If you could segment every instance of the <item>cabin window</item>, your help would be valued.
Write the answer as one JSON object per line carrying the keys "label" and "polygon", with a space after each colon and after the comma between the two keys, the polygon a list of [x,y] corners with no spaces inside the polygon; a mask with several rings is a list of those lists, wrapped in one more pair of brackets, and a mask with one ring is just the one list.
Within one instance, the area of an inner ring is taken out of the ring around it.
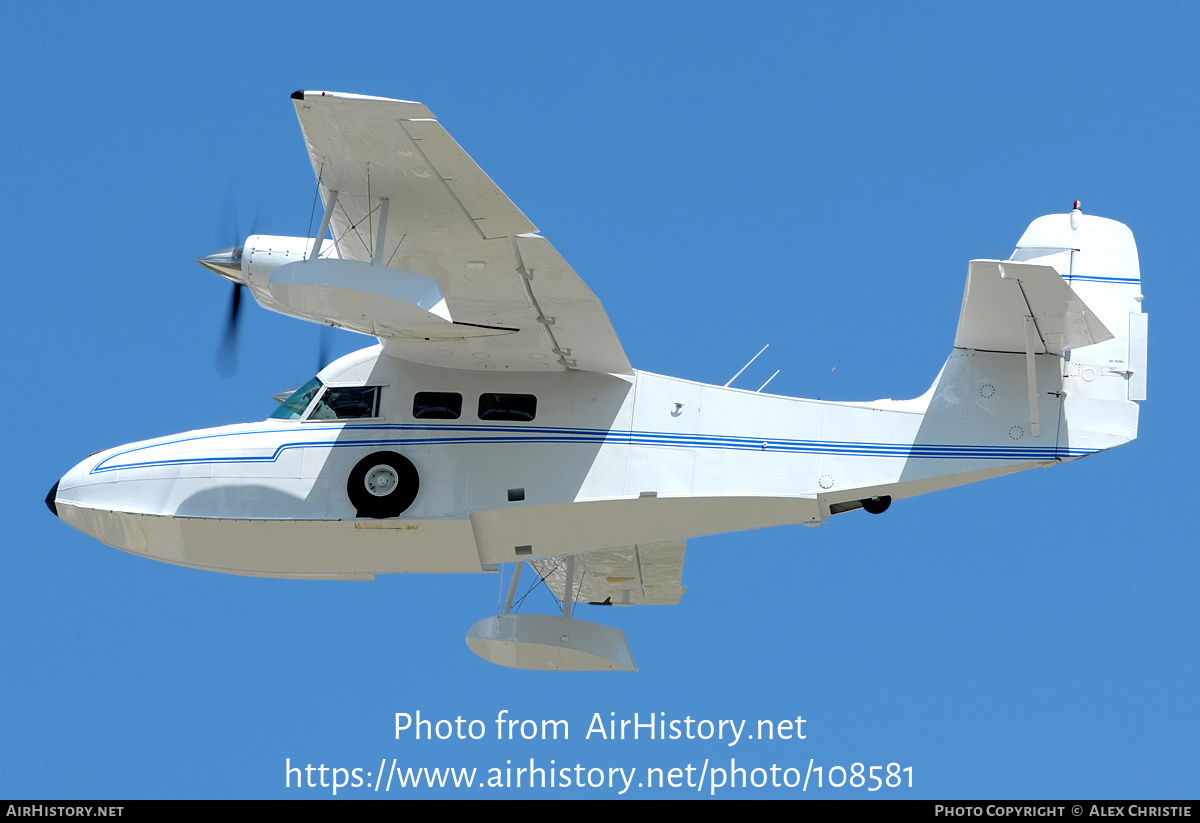
{"label": "cabin window", "polygon": [[373,418],[378,416],[380,386],[366,386],[364,387],[328,387],[318,400],[312,411],[308,416],[307,420],[319,420]]}
{"label": "cabin window", "polygon": [[270,416],[271,419],[294,420],[301,417],[322,385],[319,379],[315,377],[294,391]]}
{"label": "cabin window", "polygon": [[458,393],[438,392],[417,392],[414,397],[412,414],[414,419],[457,419],[461,416],[462,402],[462,395]]}
{"label": "cabin window", "polygon": [[479,399],[478,416],[480,420],[493,421],[506,421],[529,422],[535,418],[537,400],[535,396],[522,394],[482,394]]}

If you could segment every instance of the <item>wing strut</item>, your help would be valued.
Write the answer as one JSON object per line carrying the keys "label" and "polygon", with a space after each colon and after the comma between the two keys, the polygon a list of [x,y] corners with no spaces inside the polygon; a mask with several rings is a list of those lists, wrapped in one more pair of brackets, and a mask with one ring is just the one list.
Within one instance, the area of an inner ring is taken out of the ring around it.
{"label": "wing strut", "polygon": [[331,191],[329,205],[325,208],[316,238],[308,259],[311,261],[317,259],[324,241],[338,198],[338,191]]}
{"label": "wing strut", "polygon": [[524,563],[523,561],[518,561],[515,565],[503,608],[502,615],[508,615],[511,611],[517,587]]}
{"label": "wing strut", "polygon": [[383,264],[383,258],[387,224],[388,212],[390,202],[389,198],[382,198],[380,202],[379,226],[372,265],[379,266]]}

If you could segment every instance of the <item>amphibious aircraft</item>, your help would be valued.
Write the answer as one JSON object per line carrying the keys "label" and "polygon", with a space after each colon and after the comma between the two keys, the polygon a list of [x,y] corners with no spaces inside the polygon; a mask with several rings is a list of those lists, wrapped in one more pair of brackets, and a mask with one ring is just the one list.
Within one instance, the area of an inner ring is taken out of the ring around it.
{"label": "amphibious aircraft", "polygon": [[[836,402],[791,398],[655,375],[632,368],[601,305],[566,261],[418,102],[303,90],[292,95],[325,211],[315,237],[256,236],[198,261],[270,310],[376,337],[378,343],[337,360],[287,397],[268,420],[153,439],[98,452],[74,467],[52,488],[45,502],[66,523],[118,549],[180,565],[235,574],[344,581],[400,572],[494,572],[513,565],[504,606],[468,630],[469,648],[492,663],[532,669],[635,669],[622,631],[573,617],[574,604],[677,604],[688,538],[786,524],[817,526],[859,510],[874,514],[915,495],[1083,457],[1133,440],[1146,390],[1146,325],[1135,242],[1124,224],[1073,211],[1035,219],[1008,260],[971,260],[953,350],[930,388],[916,400]],[[562,600],[559,615],[514,613],[512,603],[525,564]]]}

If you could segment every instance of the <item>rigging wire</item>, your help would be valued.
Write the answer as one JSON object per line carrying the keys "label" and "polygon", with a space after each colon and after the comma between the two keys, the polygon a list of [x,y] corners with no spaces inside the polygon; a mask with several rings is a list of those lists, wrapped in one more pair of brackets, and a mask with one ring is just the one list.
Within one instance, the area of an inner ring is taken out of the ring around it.
{"label": "rigging wire", "polygon": [[388,260],[385,264],[385,266],[390,266],[392,260],[395,256],[407,235],[403,234],[393,251]]}
{"label": "rigging wire", "polygon": [[[544,575],[538,572],[539,580],[532,585],[520,599],[514,602],[512,610],[515,613],[520,605],[532,592],[542,584],[546,582],[547,577],[555,571],[565,562],[561,560]],[[561,610],[561,601],[547,584],[546,589],[554,599]],[[537,571],[536,566],[533,570]]]}
{"label": "rigging wire", "polygon": [[[312,226],[315,215],[315,209],[319,194],[320,186],[323,173],[323,168],[324,160],[322,163],[318,175],[310,217],[307,234],[306,236],[311,237],[312,235]],[[319,238],[317,242],[321,241]]]}
{"label": "rigging wire", "polygon": [[[374,212],[374,208],[372,211],[365,215],[356,222],[352,224],[340,235],[334,238],[333,243],[330,248],[338,248],[339,242],[347,236],[352,230],[357,235],[364,248],[368,248],[366,242],[362,240],[361,234],[356,230],[363,220],[366,220]],[[342,210],[347,222],[350,223],[350,218],[340,198],[339,197],[338,205]],[[326,252],[322,250],[322,256]]]}

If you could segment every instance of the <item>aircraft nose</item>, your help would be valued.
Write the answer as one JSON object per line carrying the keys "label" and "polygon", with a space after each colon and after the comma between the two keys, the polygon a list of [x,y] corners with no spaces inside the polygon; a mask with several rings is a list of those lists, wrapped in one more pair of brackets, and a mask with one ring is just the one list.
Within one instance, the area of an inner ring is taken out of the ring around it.
{"label": "aircraft nose", "polygon": [[59,482],[57,481],[51,488],[45,499],[46,504],[49,510],[57,517],[58,515],[56,504]]}

